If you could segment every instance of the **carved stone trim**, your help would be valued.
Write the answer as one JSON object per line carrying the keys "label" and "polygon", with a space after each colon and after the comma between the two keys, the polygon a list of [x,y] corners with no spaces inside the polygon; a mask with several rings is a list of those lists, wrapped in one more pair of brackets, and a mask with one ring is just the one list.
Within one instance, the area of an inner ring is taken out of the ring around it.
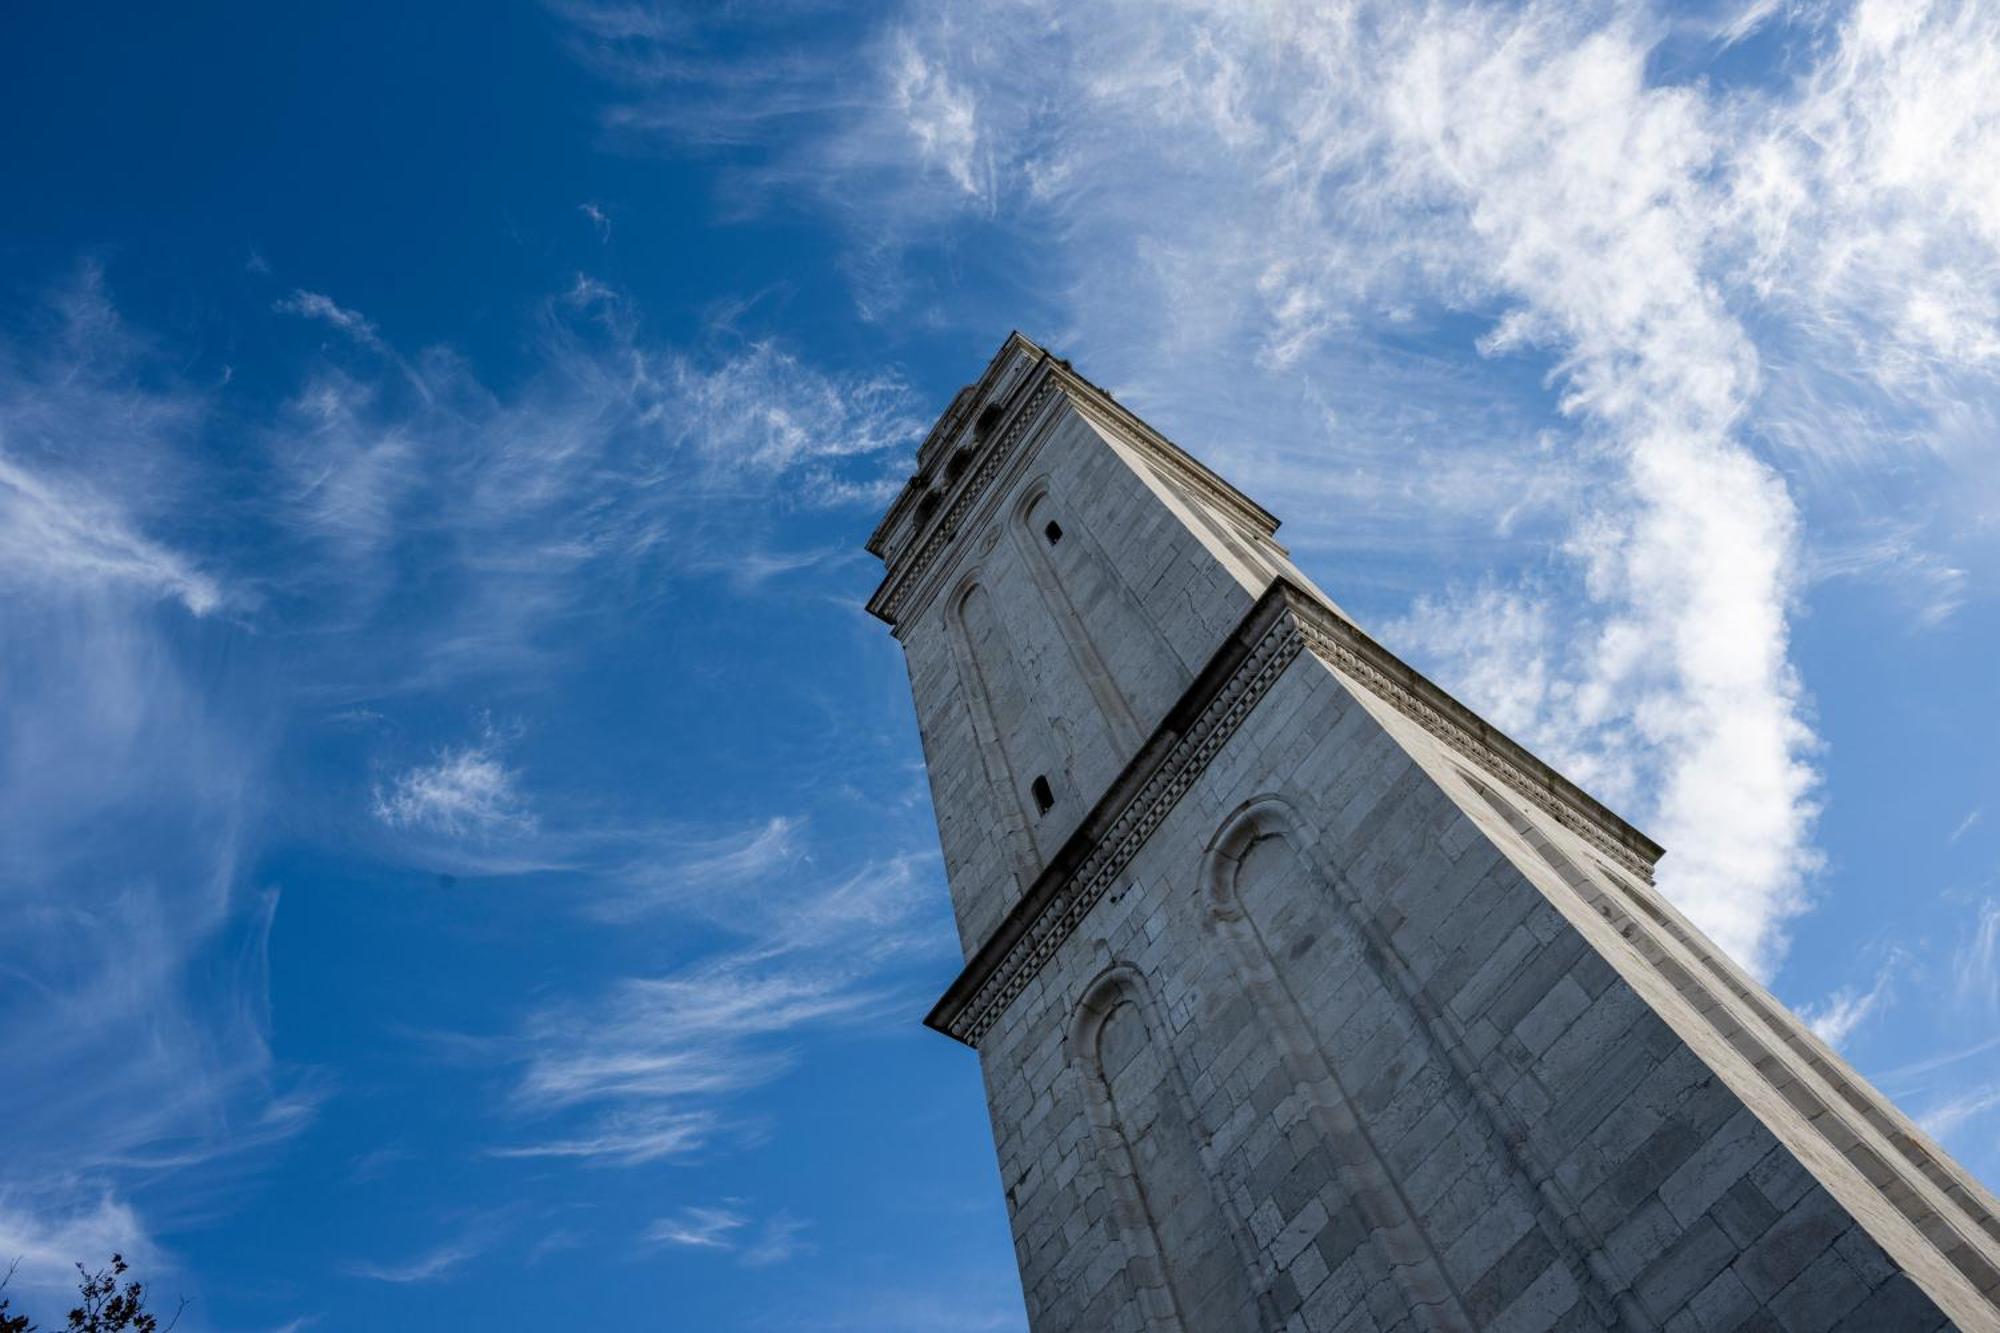
{"label": "carved stone trim", "polygon": [[1305,649],[1412,720],[1467,761],[1537,805],[1615,862],[1648,881],[1660,848],[1308,593],[1281,579],[1274,582],[1149,740],[931,1011],[926,1024],[974,1047],[1095,905],[1290,662]]}
{"label": "carved stone trim", "polygon": [[1151,463],[1203,502],[1222,513],[1233,514],[1267,538],[1272,540],[1279,525],[1277,519],[1109,395],[1072,373],[1072,377],[1091,389],[1091,395],[1076,395],[1078,410],[1141,447]]}
{"label": "carved stone trim", "polygon": [[[974,1047],[1112,885],[1153,832],[1306,643],[1295,621],[1283,612],[1283,596],[1267,596],[1246,620],[1246,629],[1261,619],[1271,622],[1217,685],[1206,671],[1189,693],[1205,699],[1191,725],[1176,727],[1171,715],[1071,842],[1089,849],[1071,869],[1060,853],[925,1021],[930,1025]],[[1091,827],[1107,814],[1106,806],[1118,807],[1094,838]],[[1217,658],[1227,655],[1241,640],[1233,640]]]}
{"label": "carved stone trim", "polygon": [[981,500],[988,485],[1016,451],[1026,433],[1058,386],[1055,378],[1046,374],[1027,401],[1012,414],[1000,435],[961,484],[943,514],[907,560],[898,560],[900,568],[895,569],[870,601],[869,610],[893,626],[906,599],[956,537],[964,521]]}

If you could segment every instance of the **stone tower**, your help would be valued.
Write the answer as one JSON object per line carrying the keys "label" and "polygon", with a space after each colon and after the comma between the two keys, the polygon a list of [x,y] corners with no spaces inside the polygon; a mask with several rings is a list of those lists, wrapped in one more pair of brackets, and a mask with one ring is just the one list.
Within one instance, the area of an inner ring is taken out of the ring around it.
{"label": "stone tower", "polygon": [[2000,1227],[1994,1198],[1651,888],[1657,845],[1367,637],[1287,559],[1273,517],[1043,350],[1015,334],[921,445],[917,471],[869,542],[888,574],[869,605],[904,644],[966,966],[926,1021],[979,1052],[1031,1323],[1048,1330],[1852,1329],[2000,1328]]}

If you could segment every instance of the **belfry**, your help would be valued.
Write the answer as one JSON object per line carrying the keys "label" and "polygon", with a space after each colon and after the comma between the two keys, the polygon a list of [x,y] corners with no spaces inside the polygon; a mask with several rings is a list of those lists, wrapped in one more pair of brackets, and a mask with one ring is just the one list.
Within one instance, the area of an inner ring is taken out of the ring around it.
{"label": "belfry", "polygon": [[2000,1217],[1993,1197],[1653,890],[1657,845],[1369,638],[1287,558],[1272,516],[1051,355],[1015,334],[920,446],[918,469],[868,543],[888,571],[870,606],[904,645],[965,964],[926,1022],[978,1051],[1032,1327],[1051,1330],[1840,1330],[2000,1329]]}

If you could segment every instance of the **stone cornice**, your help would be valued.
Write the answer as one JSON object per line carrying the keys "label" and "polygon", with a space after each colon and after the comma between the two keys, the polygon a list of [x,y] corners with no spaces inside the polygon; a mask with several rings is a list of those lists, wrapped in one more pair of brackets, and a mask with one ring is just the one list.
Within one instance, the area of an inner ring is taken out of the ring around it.
{"label": "stone cornice", "polygon": [[991,389],[1017,354],[1047,360],[1048,354],[1019,332],[1010,333],[978,379],[961,389],[927,434],[917,451],[918,468],[895,498],[865,545],[867,550],[885,560],[890,558],[887,546],[889,535],[927,491],[929,478],[925,466],[933,460],[941,441],[959,432],[965,424],[973,406],[988,399]]}
{"label": "stone cornice", "polygon": [[925,1024],[974,1047],[1114,882],[1153,831],[1305,643],[1288,613],[1287,585],[1273,585],[1214,656],[1154,733],[928,1014]]}
{"label": "stone cornice", "polygon": [[1108,790],[931,1010],[925,1024],[974,1047],[1112,885],[1158,826],[1294,658],[1305,649],[1408,717],[1436,739],[1550,814],[1612,860],[1648,880],[1661,848],[1366,635],[1311,593],[1280,578],[1267,590]]}
{"label": "stone cornice", "polygon": [[[1058,388],[1055,380],[1044,374],[1022,401],[1011,407],[996,434],[970,466],[928,530],[910,543],[908,550],[891,555],[887,575],[867,604],[869,612],[893,626],[898,625],[914,589],[929,590],[925,577],[946,562],[942,559],[992,488],[991,484],[1020,450],[1021,444]],[[929,600],[920,593],[919,602]]]}

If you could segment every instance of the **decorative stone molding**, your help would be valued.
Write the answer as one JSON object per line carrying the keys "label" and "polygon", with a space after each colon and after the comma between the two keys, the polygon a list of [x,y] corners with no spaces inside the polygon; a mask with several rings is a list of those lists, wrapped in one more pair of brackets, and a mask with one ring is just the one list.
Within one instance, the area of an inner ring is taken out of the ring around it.
{"label": "decorative stone molding", "polygon": [[992,481],[1016,452],[1029,427],[1058,388],[1055,379],[1045,376],[1024,404],[1012,412],[995,439],[971,468],[929,533],[917,539],[909,556],[898,561],[868,604],[870,612],[894,626],[913,587],[918,586],[954,540],[968,515],[976,509]]}
{"label": "decorative stone molding", "polygon": [[975,1046],[1105,893],[1291,661],[1305,649],[1402,713],[1460,756],[1543,809],[1606,856],[1648,882],[1661,849],[1304,590],[1280,578],[1264,594],[1126,769],[934,1007],[926,1024],[969,1045]]}
{"label": "decorative stone molding", "polygon": [[1280,599],[1266,595],[1133,762],[926,1018],[927,1024],[974,1047],[1115,881],[1151,834],[1306,643]]}

